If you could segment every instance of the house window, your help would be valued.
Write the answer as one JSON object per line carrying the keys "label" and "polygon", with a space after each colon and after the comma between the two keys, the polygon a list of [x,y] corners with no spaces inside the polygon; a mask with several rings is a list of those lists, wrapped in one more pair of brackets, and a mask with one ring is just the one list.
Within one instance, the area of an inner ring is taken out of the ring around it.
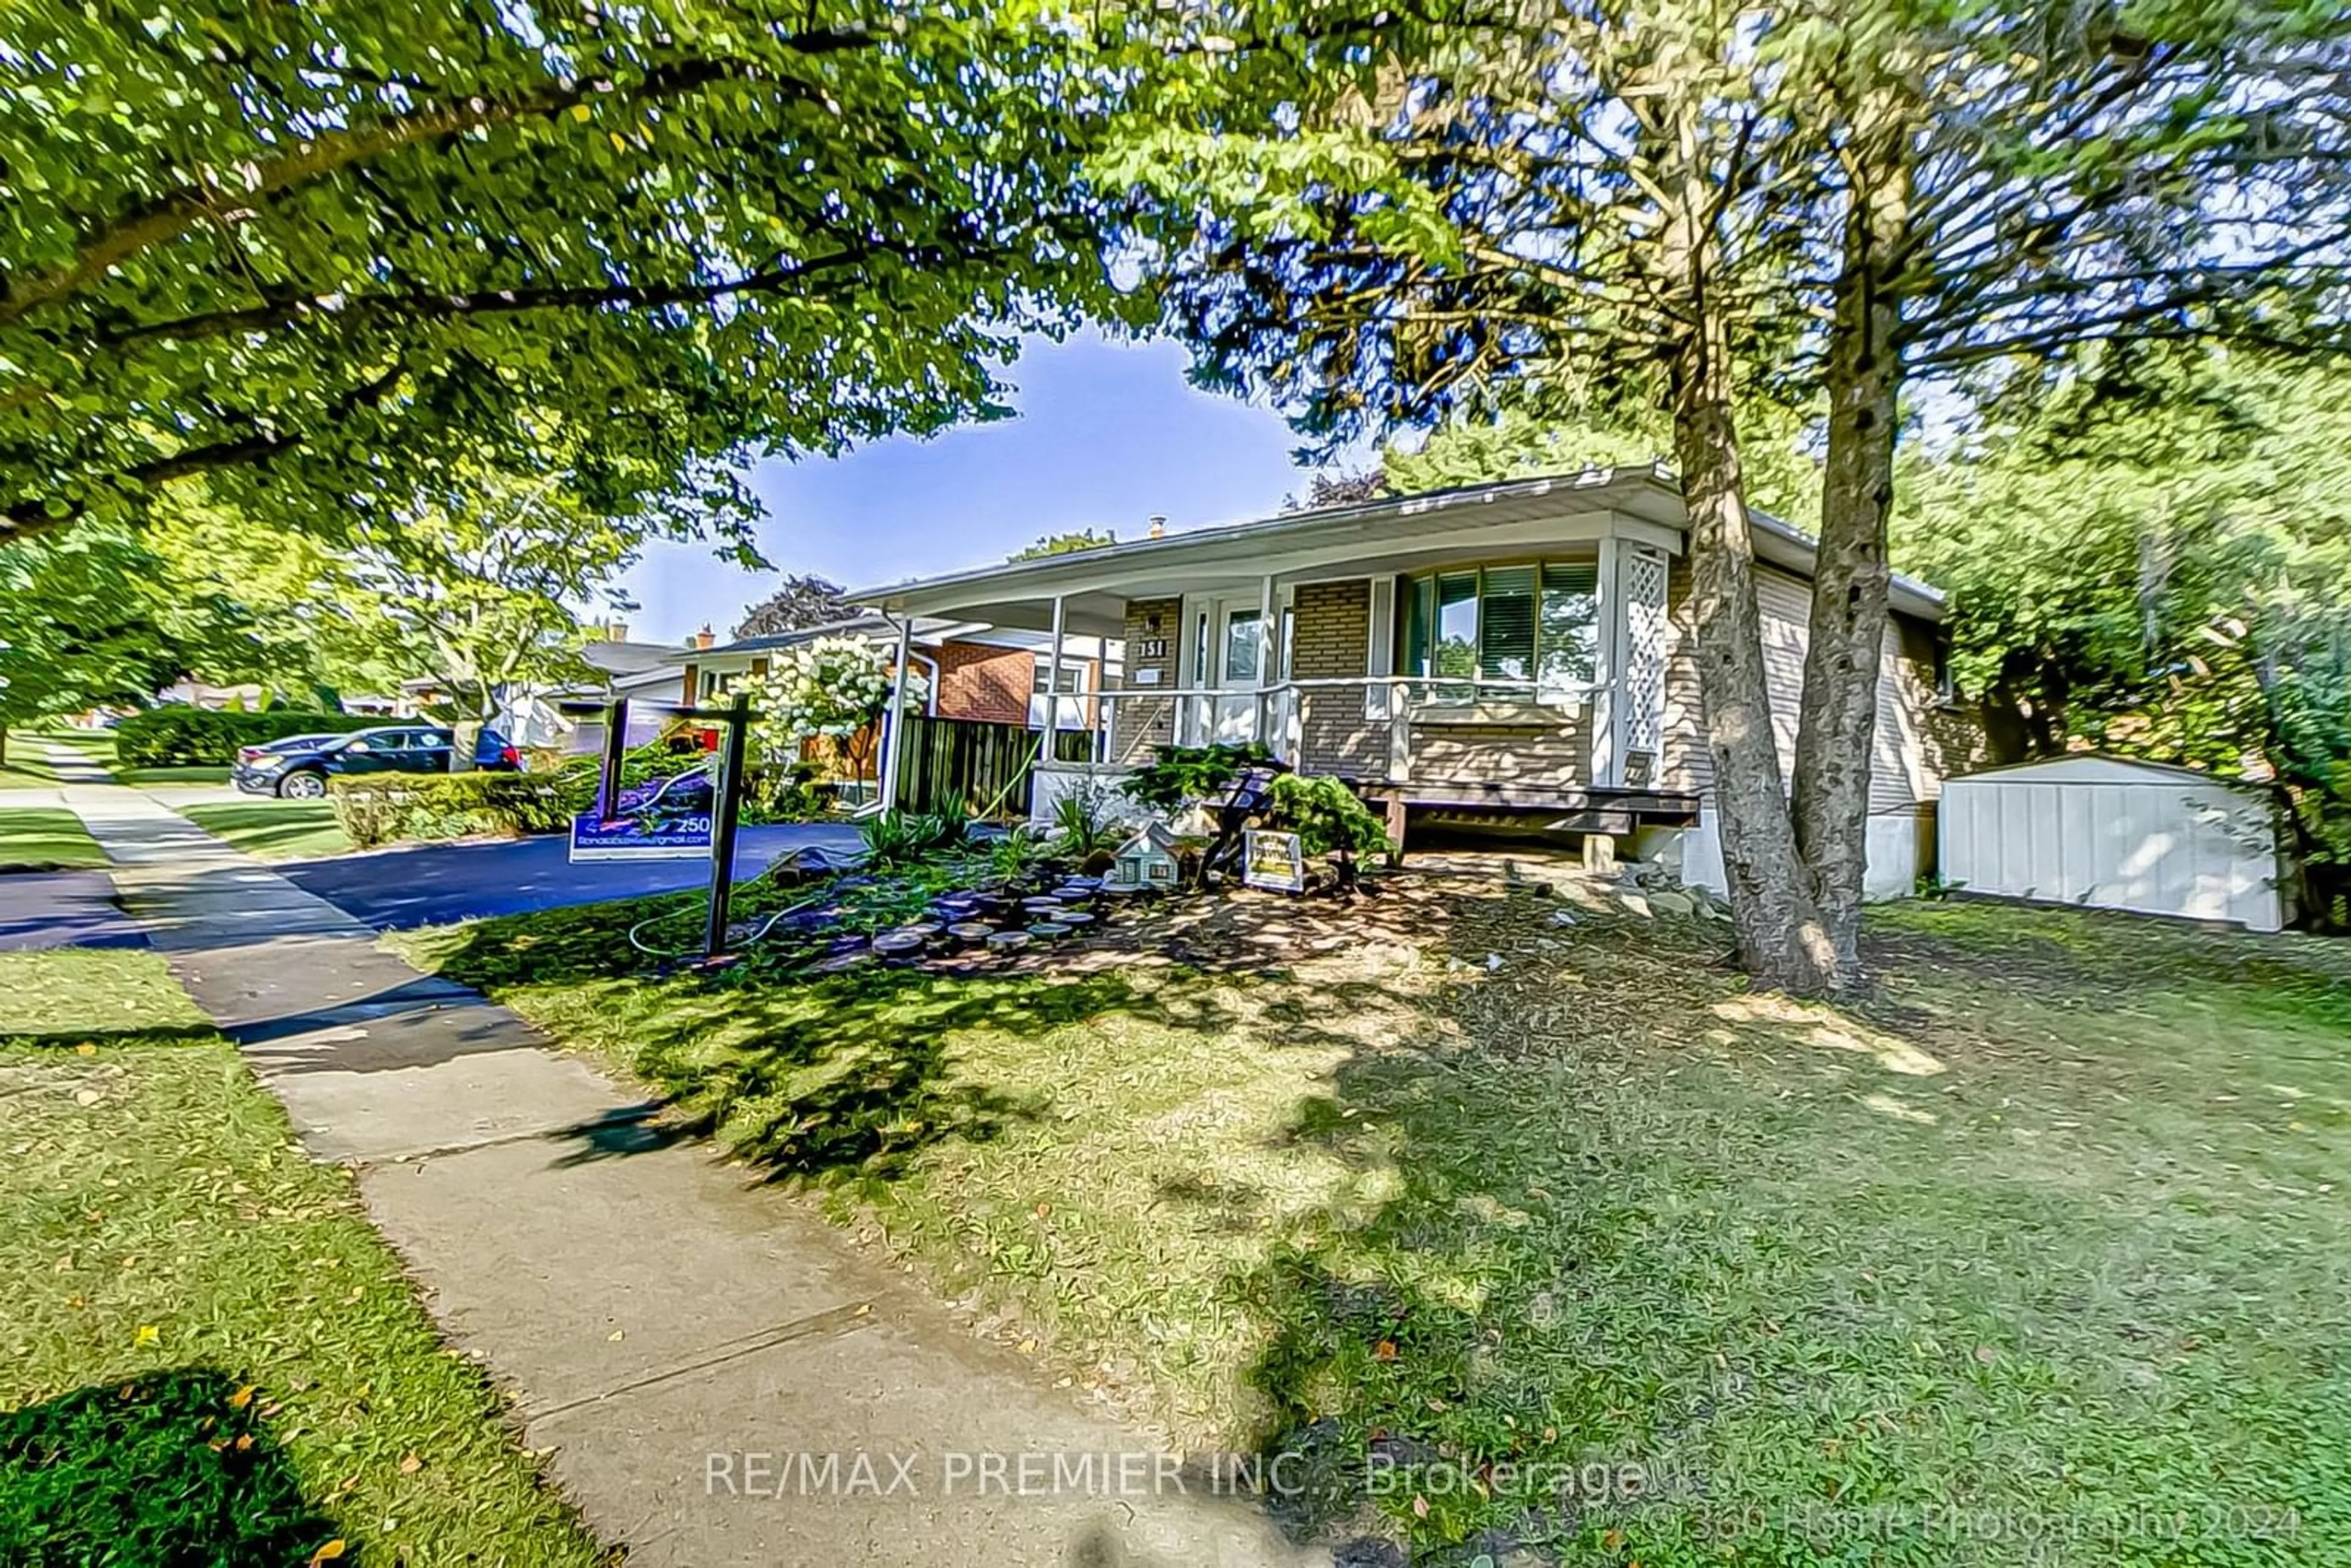
{"label": "house window", "polygon": [[[1064,658],[1056,678],[1048,656],[1033,656],[1032,661],[1032,685],[1029,706],[1029,724],[1031,728],[1080,729],[1085,728],[1085,706],[1082,699],[1088,689],[1088,665],[1084,660]],[[1056,695],[1061,698],[1055,721],[1048,725],[1049,705]]]}
{"label": "house window", "polygon": [[1597,640],[1597,571],[1593,562],[1548,562],[1440,571],[1409,579],[1401,666],[1406,674],[1435,680],[1419,694],[1437,701],[1467,702],[1481,693],[1557,703],[1579,700],[1595,677]]}
{"label": "house window", "polygon": [[1259,682],[1260,648],[1259,613],[1255,611],[1234,611],[1228,613],[1222,684],[1228,685],[1252,685]]}

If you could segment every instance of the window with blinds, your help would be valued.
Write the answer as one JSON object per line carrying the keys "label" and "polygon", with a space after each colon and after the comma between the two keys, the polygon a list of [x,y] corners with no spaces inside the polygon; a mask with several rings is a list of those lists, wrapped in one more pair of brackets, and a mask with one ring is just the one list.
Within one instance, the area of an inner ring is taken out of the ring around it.
{"label": "window with blinds", "polygon": [[1591,562],[1543,562],[1435,572],[1408,579],[1404,587],[1403,670],[1415,676],[1439,678],[1417,693],[1426,700],[1468,702],[1480,695],[1561,703],[1581,700],[1596,675],[1598,601],[1596,566]]}

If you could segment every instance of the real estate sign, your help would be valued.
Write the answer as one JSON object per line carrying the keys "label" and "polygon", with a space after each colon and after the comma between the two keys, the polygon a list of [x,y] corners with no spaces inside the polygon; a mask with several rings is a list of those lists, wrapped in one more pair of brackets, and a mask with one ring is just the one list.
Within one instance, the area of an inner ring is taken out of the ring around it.
{"label": "real estate sign", "polygon": [[1294,832],[1248,829],[1244,833],[1244,884],[1256,888],[1297,893],[1304,891],[1305,880],[1300,836]]}
{"label": "real estate sign", "polygon": [[571,825],[569,856],[571,862],[708,857],[711,852],[715,795],[706,763],[689,771],[622,789],[612,810],[599,809],[577,815]]}

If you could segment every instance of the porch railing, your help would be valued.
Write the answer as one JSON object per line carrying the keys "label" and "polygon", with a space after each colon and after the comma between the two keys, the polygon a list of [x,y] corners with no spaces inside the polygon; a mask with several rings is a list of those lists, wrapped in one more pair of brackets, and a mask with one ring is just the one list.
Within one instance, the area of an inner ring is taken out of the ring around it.
{"label": "porch railing", "polygon": [[[1097,693],[1102,717],[1094,735],[1093,766],[1113,768],[1144,758],[1148,749],[1123,758],[1118,749],[1132,743],[1120,734],[1117,715],[1134,706],[1171,717],[1170,737],[1179,745],[1260,739],[1279,758],[1296,766],[1306,741],[1304,727],[1314,700],[1357,693],[1362,707],[1358,733],[1386,734],[1386,777],[1401,782],[1410,772],[1415,718],[1442,712],[1459,722],[1490,703],[1537,706],[1556,712],[1559,727],[1573,725],[1578,710],[1599,694],[1591,682],[1566,686],[1531,680],[1498,680],[1480,675],[1293,677],[1256,688],[1130,686]],[[1524,723],[1523,715],[1495,716],[1495,723]]]}

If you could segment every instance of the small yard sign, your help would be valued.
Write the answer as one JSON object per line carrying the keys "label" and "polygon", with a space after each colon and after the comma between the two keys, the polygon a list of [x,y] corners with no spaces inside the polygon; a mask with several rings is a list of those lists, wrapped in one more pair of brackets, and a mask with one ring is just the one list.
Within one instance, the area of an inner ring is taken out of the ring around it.
{"label": "small yard sign", "polygon": [[1246,885],[1266,890],[1303,893],[1305,883],[1301,840],[1296,832],[1249,829],[1244,832],[1244,861],[1243,880]]}

